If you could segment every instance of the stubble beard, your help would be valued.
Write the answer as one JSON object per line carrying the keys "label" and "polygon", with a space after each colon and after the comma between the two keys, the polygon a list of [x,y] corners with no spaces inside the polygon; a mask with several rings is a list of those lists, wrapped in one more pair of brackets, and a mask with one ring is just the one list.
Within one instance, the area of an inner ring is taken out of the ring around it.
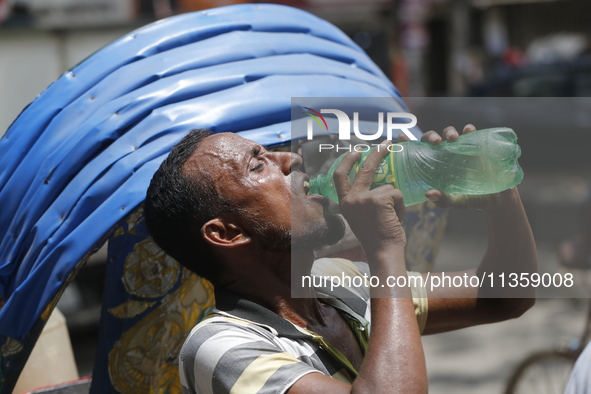
{"label": "stubble beard", "polygon": [[265,223],[255,219],[249,220],[253,232],[258,235],[261,240],[263,248],[268,251],[278,251],[313,250],[315,251],[324,247],[332,245],[339,241],[344,237],[346,228],[344,220],[341,216],[329,210],[329,201],[326,199],[322,202],[324,215],[324,221],[310,224],[302,233],[294,235],[292,229],[277,226],[272,223]]}

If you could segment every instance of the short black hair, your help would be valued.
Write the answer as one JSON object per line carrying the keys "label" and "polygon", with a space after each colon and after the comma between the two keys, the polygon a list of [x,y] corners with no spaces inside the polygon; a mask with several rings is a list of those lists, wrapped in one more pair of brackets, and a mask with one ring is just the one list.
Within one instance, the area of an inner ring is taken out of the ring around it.
{"label": "short black hair", "polygon": [[214,183],[207,173],[192,171],[188,173],[183,169],[186,163],[204,139],[213,133],[208,129],[194,129],[189,132],[171,151],[154,175],[149,186],[144,206],[144,211],[147,227],[155,242],[167,253],[180,263],[195,273],[215,283],[220,271],[220,267],[211,251],[211,247],[205,241],[201,235],[201,227],[208,221],[226,212],[234,212],[232,204],[217,193]]}

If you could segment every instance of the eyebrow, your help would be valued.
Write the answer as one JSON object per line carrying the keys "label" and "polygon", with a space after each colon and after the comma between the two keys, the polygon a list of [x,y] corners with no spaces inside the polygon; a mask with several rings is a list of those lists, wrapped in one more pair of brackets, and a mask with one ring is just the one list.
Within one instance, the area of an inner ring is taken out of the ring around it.
{"label": "eyebrow", "polygon": [[243,158],[242,162],[247,168],[249,162],[251,158],[255,156],[261,151],[261,147],[257,145],[253,145],[251,149],[249,150],[247,154],[244,155],[244,160]]}

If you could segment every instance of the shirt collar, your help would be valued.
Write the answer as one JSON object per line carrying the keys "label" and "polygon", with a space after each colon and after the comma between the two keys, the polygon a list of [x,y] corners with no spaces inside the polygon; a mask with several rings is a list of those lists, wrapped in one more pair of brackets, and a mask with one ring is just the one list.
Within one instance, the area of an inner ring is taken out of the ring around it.
{"label": "shirt collar", "polygon": [[245,320],[255,323],[272,327],[277,331],[278,336],[296,339],[308,339],[313,335],[304,333],[296,328],[294,324],[283,318],[274,312],[262,306],[224,288],[220,286],[216,286],[214,290],[215,292],[216,308],[221,311]]}

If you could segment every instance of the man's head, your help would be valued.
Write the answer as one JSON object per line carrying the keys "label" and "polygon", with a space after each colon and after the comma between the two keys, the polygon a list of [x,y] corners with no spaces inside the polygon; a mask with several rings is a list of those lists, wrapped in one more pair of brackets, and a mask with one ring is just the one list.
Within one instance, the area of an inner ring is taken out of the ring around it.
{"label": "man's head", "polygon": [[220,272],[224,251],[240,247],[247,246],[269,251],[290,252],[291,248],[315,248],[338,241],[343,236],[344,226],[341,218],[328,213],[326,199],[317,195],[308,195],[305,183],[309,177],[298,170],[302,162],[300,156],[289,152],[269,152],[261,145],[231,133],[212,134],[206,130],[193,130],[174,147],[153,178],[146,197],[145,212],[148,228],[155,240],[166,252],[193,271],[215,282]]}

